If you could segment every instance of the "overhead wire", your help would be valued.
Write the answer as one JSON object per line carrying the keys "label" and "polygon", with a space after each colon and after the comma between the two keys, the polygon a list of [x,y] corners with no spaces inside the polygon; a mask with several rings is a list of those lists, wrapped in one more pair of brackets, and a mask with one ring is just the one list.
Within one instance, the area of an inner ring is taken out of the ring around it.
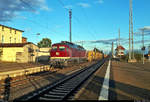
{"label": "overhead wire", "polygon": [[[89,18],[86,12],[85,13],[85,9],[82,7],[81,7],[83,14],[85,18],[86,20],[87,18],[86,22],[87,20],[87,28],[89,33],[92,37],[92,38],[96,39],[95,33],[97,32],[93,31],[93,27],[89,26],[90,25],[91,25]],[[94,44],[94,47],[96,47],[96,44]]]}
{"label": "overhead wire", "polygon": [[[35,24],[37,24],[44,28],[44,29],[46,29],[46,30],[50,30],[49,28],[48,25],[47,26],[42,25],[42,24],[35,21],[26,18],[26,20],[27,20]],[[35,11],[35,9],[29,4],[23,0],[20,0],[24,4],[32,9]],[[57,32],[53,30],[53,31],[51,30],[51,32],[53,32],[53,33],[58,33]],[[47,24],[48,24],[48,23]]]}
{"label": "overhead wire", "polygon": [[[68,12],[70,9],[65,8],[65,4],[60,0],[57,1],[62,5],[64,9]],[[74,15],[72,15],[75,20],[80,24],[82,24],[82,22],[78,19],[79,18]],[[90,33],[94,35],[95,36],[90,36],[93,38],[94,37],[95,40],[96,38],[95,33],[91,32],[91,30],[87,29],[86,30]],[[84,14],[86,17],[84,18],[87,18],[86,13],[85,15],[85,11]],[[88,27],[89,29],[89,24],[87,22]],[[83,42],[80,43],[83,44]],[[87,21],[88,21],[88,20],[87,19]]]}
{"label": "overhead wire", "polygon": [[[92,31],[93,30],[93,27],[89,26],[89,23],[91,25],[91,23],[89,22],[89,17],[87,16],[87,13],[85,11],[83,7],[80,8],[82,9],[84,17],[85,16],[85,19],[88,19],[86,20],[87,22],[88,31],[94,35],[92,37],[94,36],[95,39],[96,39],[96,36],[95,36],[95,31],[94,32]],[[89,28],[91,28],[89,29]],[[92,29],[92,30],[91,29]]]}
{"label": "overhead wire", "polygon": [[[70,9],[71,11],[72,9],[65,8],[65,4],[60,0],[57,0],[64,9],[65,9],[68,13]],[[78,19],[79,18],[74,15],[72,15],[73,19],[76,19],[74,20],[78,22],[78,24],[82,24],[82,22]],[[75,36],[78,38],[80,37],[76,35],[72,35]]]}

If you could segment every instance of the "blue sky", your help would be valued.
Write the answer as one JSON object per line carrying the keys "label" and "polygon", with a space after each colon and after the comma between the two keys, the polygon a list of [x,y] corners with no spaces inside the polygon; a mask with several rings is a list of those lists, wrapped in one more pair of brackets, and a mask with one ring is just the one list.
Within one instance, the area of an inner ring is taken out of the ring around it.
{"label": "blue sky", "polygon": [[[72,8],[72,38],[73,42],[83,41],[89,41],[87,42],[83,43],[86,49],[91,49],[95,46],[101,50],[110,50],[111,44],[98,43],[94,43],[88,42],[91,41],[103,40],[116,39],[118,36],[118,29],[120,28],[121,35],[122,41],[121,39],[121,44],[128,50],[128,44],[122,42],[128,39],[129,31],[129,0],[22,0],[14,0],[11,2],[9,2],[13,0],[0,0],[1,2],[7,2],[7,6],[5,3],[0,3],[0,11],[1,11],[8,16],[6,20],[4,16],[0,15],[1,19],[0,18],[0,23],[9,26],[19,29],[24,30],[23,36],[28,38],[28,41],[35,43],[39,42],[42,38],[47,37],[51,39],[53,44],[62,41],[69,40],[69,14],[67,10],[68,8]],[[134,32],[138,32],[138,29],[146,26],[150,26],[150,5],[149,7],[150,1],[148,0],[133,0],[133,20]],[[138,43],[139,44],[135,44],[135,49],[139,49],[142,44]],[[135,36],[135,41],[141,40],[141,36]],[[150,39],[150,36],[146,36],[145,39]],[[40,33],[41,34],[37,37],[36,33]],[[1,9],[6,7],[10,9]],[[150,42],[145,43],[149,44]],[[17,9],[17,5],[19,5],[18,7]],[[15,7],[15,9],[12,8]]]}

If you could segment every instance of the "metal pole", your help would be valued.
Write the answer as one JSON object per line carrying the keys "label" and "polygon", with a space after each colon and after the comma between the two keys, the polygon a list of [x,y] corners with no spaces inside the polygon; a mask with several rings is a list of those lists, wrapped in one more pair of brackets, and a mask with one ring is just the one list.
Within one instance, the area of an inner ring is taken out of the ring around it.
{"label": "metal pole", "polygon": [[145,52],[144,47],[144,28],[142,31],[142,37],[143,49],[143,65],[144,63],[144,50]]}
{"label": "metal pole", "polygon": [[[38,62],[38,52],[39,48],[37,51],[37,64]],[[37,40],[38,38],[38,37],[40,34],[41,33],[37,33]],[[37,46],[38,44],[38,40],[37,41]]]}
{"label": "metal pole", "polygon": [[132,57],[134,60],[134,51],[133,38],[133,13],[132,0],[131,1],[131,29],[132,39],[131,37],[132,41]]}
{"label": "metal pole", "polygon": [[114,57],[114,53],[113,50],[114,46],[112,41],[112,57]]}
{"label": "metal pole", "polygon": [[150,55],[149,57],[150,51],[150,45],[148,47],[149,49],[148,54],[148,58],[150,62]]}
{"label": "metal pole", "polygon": [[69,18],[70,30],[70,42],[72,42],[72,35],[71,32],[72,34],[71,29],[71,24],[72,12],[70,8],[69,13]]}
{"label": "metal pole", "polygon": [[119,34],[119,47],[120,45],[120,27],[118,32]]}
{"label": "metal pole", "polygon": [[130,35],[131,37],[130,33],[131,32],[130,29],[131,20],[130,22],[131,18],[131,0],[130,1],[129,14],[129,60],[131,60],[131,48],[130,43],[131,45],[130,39],[131,41]]}
{"label": "metal pole", "polygon": [[[119,34],[119,45],[117,46],[120,46],[120,27],[118,32]],[[121,51],[120,50],[122,49],[118,50],[118,52],[121,59]]]}

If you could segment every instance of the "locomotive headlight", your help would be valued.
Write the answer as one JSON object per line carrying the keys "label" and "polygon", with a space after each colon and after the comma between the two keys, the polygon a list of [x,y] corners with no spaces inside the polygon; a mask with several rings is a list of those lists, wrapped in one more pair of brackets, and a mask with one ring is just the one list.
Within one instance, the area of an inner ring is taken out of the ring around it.
{"label": "locomotive headlight", "polygon": [[59,52],[56,52],[56,55],[59,55]]}

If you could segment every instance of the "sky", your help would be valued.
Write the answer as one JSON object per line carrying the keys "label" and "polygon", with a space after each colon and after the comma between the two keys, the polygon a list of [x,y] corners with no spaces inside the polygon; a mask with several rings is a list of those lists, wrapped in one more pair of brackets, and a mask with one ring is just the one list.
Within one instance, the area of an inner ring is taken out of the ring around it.
{"label": "sky", "polygon": [[[118,30],[120,27],[121,45],[124,46],[128,51],[129,28],[129,0],[0,0],[0,23],[17,29],[24,30],[23,36],[28,38],[28,42],[38,43],[41,39],[46,37],[51,39],[53,43],[57,43],[63,41],[69,41],[69,13],[68,9],[72,9],[72,41],[76,43],[81,45],[83,40],[83,45],[86,49],[90,50],[96,47],[101,50],[108,51],[111,49],[111,43],[114,41],[115,48],[117,44],[116,42],[118,38]],[[133,0],[133,27],[134,33],[140,33],[134,36],[135,43],[134,46],[135,49],[140,49],[142,45],[141,40],[142,39],[141,34],[140,28],[150,27],[150,8],[149,3],[150,5],[150,0]],[[150,42],[150,36],[148,33],[145,37],[145,45],[148,46]],[[37,35],[38,32],[41,35]]]}

